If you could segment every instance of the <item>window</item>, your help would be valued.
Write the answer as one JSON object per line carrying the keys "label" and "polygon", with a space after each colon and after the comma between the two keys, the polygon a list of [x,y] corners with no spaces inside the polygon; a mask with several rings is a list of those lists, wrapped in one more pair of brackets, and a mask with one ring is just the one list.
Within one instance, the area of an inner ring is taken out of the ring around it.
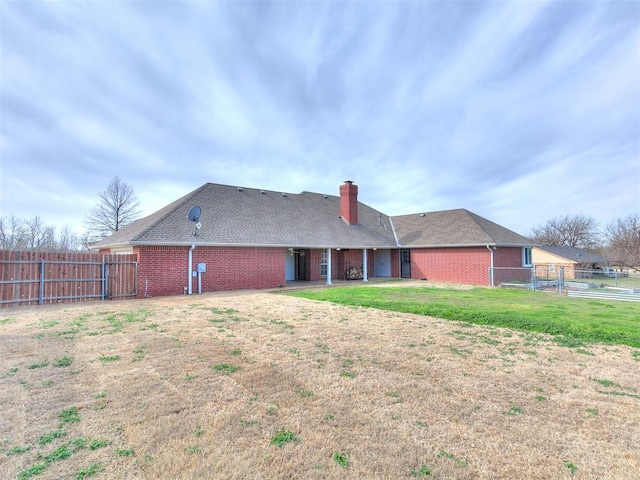
{"label": "window", "polygon": [[523,267],[529,267],[533,266],[532,255],[532,248],[530,247],[523,247],[522,252],[522,257]]}
{"label": "window", "polygon": [[327,258],[327,250],[325,249],[324,248],[321,252],[320,264],[321,276],[327,276],[327,263],[328,265]]}

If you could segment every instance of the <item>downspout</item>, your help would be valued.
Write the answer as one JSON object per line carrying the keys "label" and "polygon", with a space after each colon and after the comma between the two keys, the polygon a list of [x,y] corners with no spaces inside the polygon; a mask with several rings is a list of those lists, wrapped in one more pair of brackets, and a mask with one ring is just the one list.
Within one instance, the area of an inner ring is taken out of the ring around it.
{"label": "downspout", "polygon": [[494,250],[488,245],[486,245],[486,247],[490,252],[490,275],[489,273],[490,286],[494,287]]}
{"label": "downspout", "polygon": [[193,261],[193,251],[195,248],[195,244],[192,244],[189,250],[188,255],[188,295],[192,295],[192,281]]}

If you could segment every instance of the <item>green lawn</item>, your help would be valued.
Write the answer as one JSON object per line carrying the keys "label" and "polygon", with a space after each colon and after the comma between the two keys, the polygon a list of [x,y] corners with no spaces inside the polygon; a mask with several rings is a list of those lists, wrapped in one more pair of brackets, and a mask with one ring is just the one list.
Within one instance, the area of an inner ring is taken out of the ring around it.
{"label": "green lawn", "polygon": [[627,345],[640,348],[640,303],[570,298],[554,294],[523,290],[476,288],[468,290],[434,288],[354,286],[287,292],[288,295],[355,306],[359,306],[432,316],[445,319],[546,333],[558,336],[558,341],[593,342]]}

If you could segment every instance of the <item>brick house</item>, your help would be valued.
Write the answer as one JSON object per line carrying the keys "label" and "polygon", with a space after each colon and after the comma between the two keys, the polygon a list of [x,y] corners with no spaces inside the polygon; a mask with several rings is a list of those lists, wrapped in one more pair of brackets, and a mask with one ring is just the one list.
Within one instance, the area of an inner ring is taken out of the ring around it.
{"label": "brick house", "polygon": [[[335,280],[367,280],[371,277],[411,278],[485,285],[499,284],[489,267],[512,267],[517,273],[530,262],[532,244],[530,240],[464,209],[390,217],[358,201],[358,186],[348,181],[340,186],[338,196],[306,192],[296,194],[208,183],[152,214],[128,225],[95,245],[103,254],[136,253],[139,265],[139,295],[143,297],[223,290],[275,288],[292,281],[323,281],[330,285]],[[187,217],[192,206],[201,207],[197,225]]]}
{"label": "brick house", "polygon": [[538,245],[534,247],[532,253],[535,267],[536,275],[541,278],[557,278],[559,270],[562,266],[564,273],[564,278],[569,279],[589,277],[592,275],[591,270],[600,270],[607,271],[612,261],[594,252],[576,247],[564,246]]}

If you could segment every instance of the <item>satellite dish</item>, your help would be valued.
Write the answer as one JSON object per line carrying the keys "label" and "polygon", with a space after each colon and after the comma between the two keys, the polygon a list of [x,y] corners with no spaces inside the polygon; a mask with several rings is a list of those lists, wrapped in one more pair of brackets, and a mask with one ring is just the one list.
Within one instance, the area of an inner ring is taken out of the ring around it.
{"label": "satellite dish", "polygon": [[195,236],[197,235],[197,231],[202,227],[202,225],[199,220],[200,218],[201,212],[201,208],[198,206],[192,206],[189,211],[188,214],[188,219],[191,221],[196,222],[195,229],[193,235]]}
{"label": "satellite dish", "polygon": [[188,213],[188,218],[190,221],[199,222],[199,220],[201,213],[201,208],[198,206],[195,206],[191,207]]}

